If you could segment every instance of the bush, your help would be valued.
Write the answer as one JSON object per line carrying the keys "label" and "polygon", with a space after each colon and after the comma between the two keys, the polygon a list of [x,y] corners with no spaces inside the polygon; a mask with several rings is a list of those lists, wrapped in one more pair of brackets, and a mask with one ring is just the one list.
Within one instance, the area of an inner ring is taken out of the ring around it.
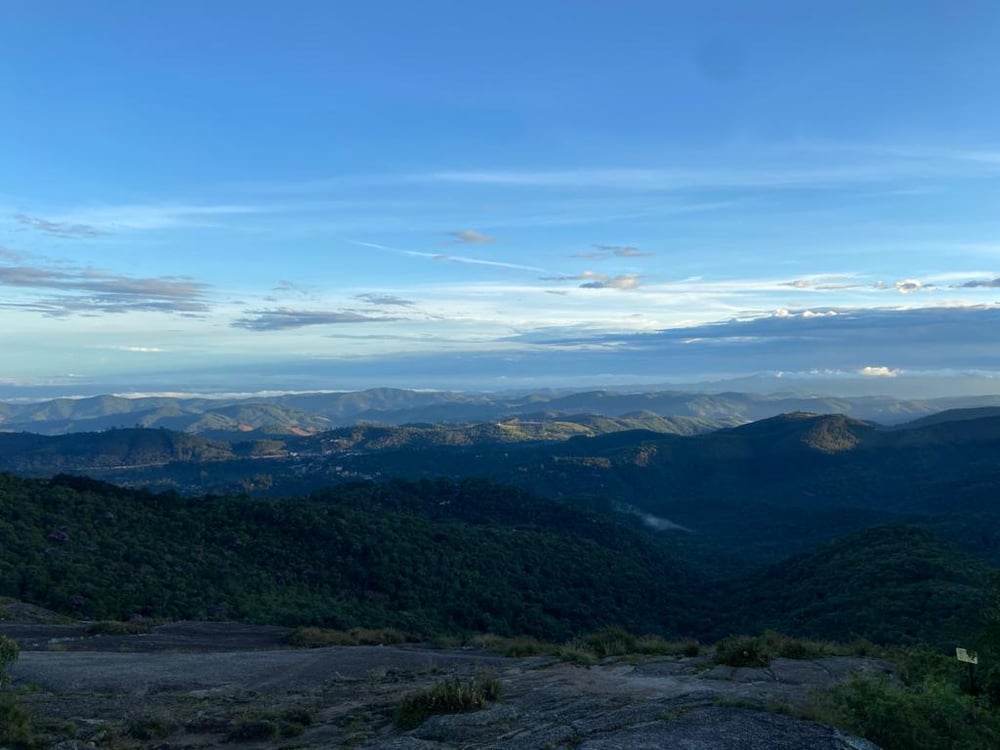
{"label": "bush", "polygon": [[531,637],[518,637],[510,638],[489,634],[485,634],[471,639],[470,644],[490,652],[512,657],[527,657],[552,653],[553,645]]}
{"label": "bush", "polygon": [[670,640],[654,635],[645,635],[637,638],[635,642],[635,653],[643,655],[682,656],[690,657],[699,656],[701,649],[700,644],[694,639],[675,641]]}
{"label": "bush", "polygon": [[241,742],[250,742],[271,740],[278,736],[279,731],[278,726],[275,722],[265,719],[259,719],[257,720],[249,720],[242,722],[234,727],[229,733],[227,737],[228,741]]}
{"label": "bush", "polygon": [[0,635],[0,688],[5,687],[9,679],[7,672],[7,668],[17,659],[19,652],[19,648],[16,641],[5,636]]}
{"label": "bush", "polygon": [[617,626],[603,628],[582,638],[576,643],[599,659],[614,657],[644,655],[677,656],[697,656],[701,650],[699,644],[693,640],[671,641],[660,636],[651,634],[636,636]]}
{"label": "bush", "polygon": [[292,708],[281,712],[278,718],[278,727],[280,736],[286,738],[295,737],[303,733],[307,727],[311,725],[313,721],[313,714],[308,710],[301,708]]}
{"label": "bush", "polygon": [[803,659],[812,659],[846,652],[852,649],[831,643],[794,638],[772,631],[766,631],[763,635],[751,636],[734,635],[726,638],[715,645],[714,662],[735,667],[767,667],[774,658]]}
{"label": "bush", "polygon": [[697,656],[700,652],[700,646],[696,640],[672,641],[657,635],[636,636],[619,627],[611,626],[562,644],[547,642],[530,637],[517,637],[511,638],[488,634],[474,637],[469,643],[490,652],[512,657],[522,657],[542,655],[552,656],[564,661],[589,665],[603,658],[645,655],[680,656]]}
{"label": "bush", "polygon": [[298,627],[287,636],[286,641],[291,646],[302,648],[316,648],[336,646],[381,645],[393,645],[420,640],[414,636],[392,628],[378,629],[354,628],[347,631],[316,627]]}
{"label": "bush", "polygon": [[468,712],[481,709],[488,703],[502,699],[502,688],[498,679],[492,676],[483,674],[465,682],[455,679],[449,679],[428,688],[407,695],[396,711],[395,722],[400,728],[411,729],[419,725],[430,715]]}
{"label": "bush", "polygon": [[98,621],[89,625],[87,629],[88,634],[95,635],[135,635],[149,633],[153,628],[153,624],[145,621],[130,621],[126,622],[110,620]]}
{"label": "bush", "polygon": [[0,698],[0,747],[12,750],[33,750],[36,746],[29,715],[21,708]]}
{"label": "bush", "polygon": [[136,739],[145,741],[166,738],[171,732],[171,727],[164,721],[158,718],[146,717],[139,719],[135,719],[129,722],[126,729],[126,734],[131,737]]}
{"label": "bush", "polygon": [[734,667],[767,667],[775,655],[770,646],[762,636],[729,636],[716,644],[714,658],[715,663],[723,664]]}
{"label": "bush", "polygon": [[930,678],[918,686],[908,687],[890,682],[884,678],[856,676],[831,691],[832,705],[839,715],[838,725],[870,740],[886,750],[951,750],[958,747],[967,750],[994,750],[1000,746],[1000,715],[990,709],[986,700],[963,694],[957,685]]}
{"label": "bush", "polygon": [[636,652],[637,641],[636,637],[622,628],[611,626],[585,636],[581,639],[581,644],[599,659],[615,656],[622,656]]}

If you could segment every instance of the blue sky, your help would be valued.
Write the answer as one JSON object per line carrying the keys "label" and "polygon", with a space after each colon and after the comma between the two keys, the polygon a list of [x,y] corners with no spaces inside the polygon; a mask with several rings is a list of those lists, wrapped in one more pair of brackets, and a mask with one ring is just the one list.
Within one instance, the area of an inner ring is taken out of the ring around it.
{"label": "blue sky", "polygon": [[151,391],[349,388],[384,385],[487,388],[693,380],[778,372],[859,375],[889,381],[898,374],[1000,370],[1000,96],[1000,4],[968,0],[885,2],[509,2],[70,2],[10,0],[0,34],[0,386]]}

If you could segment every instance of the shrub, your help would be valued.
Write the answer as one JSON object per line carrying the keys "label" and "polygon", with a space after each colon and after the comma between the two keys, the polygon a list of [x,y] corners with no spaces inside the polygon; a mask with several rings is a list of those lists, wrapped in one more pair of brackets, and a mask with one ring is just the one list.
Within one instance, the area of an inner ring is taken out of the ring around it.
{"label": "shrub", "polygon": [[582,645],[589,650],[599,659],[614,656],[622,656],[637,652],[637,640],[635,636],[620,627],[607,627],[583,637],[580,641]]}
{"label": "shrub", "polygon": [[692,657],[700,654],[700,644],[695,640],[687,640],[673,641],[654,635],[645,635],[635,638],[634,653],[645,655],[680,656]]}
{"label": "shrub", "polygon": [[696,656],[701,651],[698,642],[693,640],[672,641],[657,635],[651,634],[636,636],[617,626],[607,627],[583,637],[578,641],[578,645],[592,653],[598,659],[617,656],[653,655],[670,656]]}
{"label": "shrub", "polygon": [[554,654],[559,660],[585,666],[590,666],[596,663],[597,659],[592,651],[580,645],[571,643],[556,648]]}
{"label": "shrub", "polygon": [[0,747],[12,750],[34,750],[36,744],[29,715],[21,708],[0,698]]}
{"label": "shrub", "polygon": [[410,642],[415,642],[419,640],[414,636],[392,628],[378,629],[355,628],[347,631],[316,627],[298,627],[287,636],[286,641],[291,646],[302,648],[316,648],[336,646],[381,645],[392,645]]}
{"label": "shrub", "polygon": [[930,678],[918,686],[911,687],[895,684],[883,678],[856,676],[831,691],[832,704],[839,714],[838,725],[870,740],[886,750],[950,750],[954,748],[969,750],[992,750],[1000,746],[1000,715],[991,710],[984,699],[963,694],[956,685]]}
{"label": "shrub", "polygon": [[604,628],[582,637],[562,644],[541,641],[530,637],[517,637],[511,638],[488,634],[475,637],[469,643],[490,652],[512,657],[523,657],[541,655],[553,656],[564,661],[589,665],[603,658],[644,655],[697,656],[700,652],[700,646],[696,640],[672,641],[657,635],[636,636],[619,627]]}
{"label": "shrub", "polygon": [[824,642],[793,638],[773,631],[767,631],[763,634],[755,636],[734,635],[726,638],[716,644],[714,662],[735,667],[766,667],[777,657],[792,659],[812,659],[846,652],[852,649]]}
{"label": "shrub", "polygon": [[291,708],[281,712],[278,718],[278,727],[280,736],[286,738],[298,736],[304,732],[306,728],[312,724],[313,720],[313,714],[309,711],[303,708]]}
{"label": "shrub", "polygon": [[734,667],[767,667],[775,655],[766,640],[761,636],[729,636],[715,645],[714,662]]}
{"label": "shrub", "polygon": [[281,719],[284,721],[299,724],[303,726],[308,726],[312,724],[314,718],[312,712],[303,708],[291,708],[281,712]]}
{"label": "shrub", "polygon": [[488,634],[471,639],[471,644],[490,652],[512,657],[526,657],[551,653],[554,648],[553,644],[548,644],[531,637],[521,637],[509,638]]}
{"label": "shrub", "polygon": [[358,645],[356,639],[352,638],[346,631],[314,627],[298,627],[287,636],[286,640],[289,645],[300,648],[317,648],[333,646],[349,646]]}
{"label": "shrub", "polygon": [[0,688],[5,687],[9,679],[7,672],[7,668],[17,659],[19,652],[19,648],[16,641],[5,636],[0,635]]}
{"label": "shrub", "polygon": [[409,729],[416,727],[431,715],[468,712],[481,709],[488,703],[502,699],[502,688],[498,679],[489,675],[481,674],[466,682],[455,679],[449,679],[422,690],[407,695],[396,711],[395,722],[400,728]]}
{"label": "shrub", "polygon": [[126,622],[110,620],[105,621],[98,621],[90,624],[87,629],[88,634],[97,635],[135,635],[149,633],[153,628],[153,624],[145,621],[130,621]]}
{"label": "shrub", "polygon": [[278,736],[279,731],[278,726],[275,722],[265,719],[257,719],[244,721],[236,725],[229,733],[227,739],[236,742],[245,742],[264,741],[273,739]]}
{"label": "shrub", "polygon": [[151,717],[138,718],[129,722],[126,728],[126,734],[131,737],[140,740],[146,741],[156,739],[162,739],[168,736],[171,731],[171,727],[164,721],[160,719]]}

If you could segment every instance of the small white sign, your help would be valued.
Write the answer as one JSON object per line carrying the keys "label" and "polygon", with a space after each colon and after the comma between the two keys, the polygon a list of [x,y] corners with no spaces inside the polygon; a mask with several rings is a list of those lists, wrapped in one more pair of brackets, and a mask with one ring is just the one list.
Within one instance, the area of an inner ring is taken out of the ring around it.
{"label": "small white sign", "polygon": [[976,652],[969,652],[964,648],[958,647],[956,650],[956,657],[958,661],[971,664],[978,664],[978,656]]}

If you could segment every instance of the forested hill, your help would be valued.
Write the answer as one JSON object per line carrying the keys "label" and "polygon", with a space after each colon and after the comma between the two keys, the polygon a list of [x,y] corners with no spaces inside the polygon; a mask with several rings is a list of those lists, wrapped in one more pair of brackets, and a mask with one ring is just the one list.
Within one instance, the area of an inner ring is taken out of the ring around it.
{"label": "forested hill", "polygon": [[347,486],[315,498],[278,501],[215,497],[190,498],[125,490],[92,480],[61,476],[49,482],[0,476],[0,595],[93,618],[126,618],[135,614],[171,618],[223,617],[286,624],[394,626],[421,633],[475,631],[528,634],[557,639],[615,622],[639,632],[683,633],[702,630],[706,612],[692,592],[698,590],[698,576],[672,554],[663,540],[514,490],[478,482]]}
{"label": "forested hill", "polygon": [[738,623],[753,633],[768,628],[815,638],[843,641],[862,635],[880,643],[910,644],[931,643],[948,648],[983,627],[982,617],[991,569],[982,562],[959,552],[928,531],[908,526],[890,525],[874,527],[839,539],[726,585],[721,608],[730,615],[721,619],[731,625]]}
{"label": "forested hill", "polygon": [[0,594],[78,617],[128,618],[137,614],[158,618],[231,619],[281,624],[319,624],[336,627],[393,626],[418,634],[491,632],[559,640],[608,625],[621,625],[633,631],[712,640],[728,633],[778,626],[790,633],[843,639],[858,635],[886,642],[929,642],[946,646],[975,633],[990,571],[923,530],[894,526],[866,530],[748,577],[730,581],[708,580],[700,568],[704,560],[679,537],[630,527],[613,517],[592,514],[518,490],[478,481],[432,481],[345,485],[302,499],[268,500],[208,496],[191,498],[123,489],[89,479],[61,476],[45,482],[0,474]]}
{"label": "forested hill", "polygon": [[173,461],[204,462],[232,459],[238,455],[229,444],[205,439],[201,437],[166,430],[122,429],[93,433],[84,433],[56,436],[46,436],[27,433],[0,433],[0,470],[51,474],[66,469],[80,471],[121,467],[136,467],[165,464]]}

